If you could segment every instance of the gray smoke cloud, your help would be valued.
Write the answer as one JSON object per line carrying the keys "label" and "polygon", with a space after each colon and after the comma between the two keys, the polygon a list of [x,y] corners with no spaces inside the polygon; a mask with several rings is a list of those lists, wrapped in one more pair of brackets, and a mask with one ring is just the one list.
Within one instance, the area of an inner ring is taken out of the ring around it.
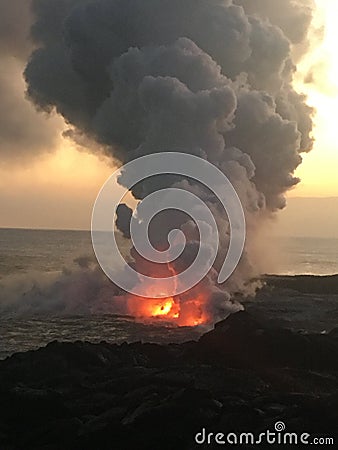
{"label": "gray smoke cloud", "polygon": [[[32,37],[37,47],[31,56],[25,71],[28,95],[38,108],[48,112],[57,111],[76,131],[103,146],[108,154],[124,163],[142,155],[160,151],[181,151],[198,155],[218,166],[234,185],[244,206],[248,227],[248,241],[253,238],[266,216],[285,206],[284,193],[300,181],[293,175],[301,160],[301,153],[312,149],[312,109],[307,106],[305,97],[295,92],[292,83],[295,66],[292,53],[296,45],[305,52],[305,44],[312,17],[313,0],[93,0],[84,2],[80,0],[32,0],[34,19]],[[221,249],[226,251],[229,240],[227,219],[210,193],[188,180],[179,180],[172,176],[152,179],[133,188],[134,197],[140,199],[162,187],[182,185],[187,189],[198,193],[214,213],[217,223],[222,230]],[[248,246],[237,271],[221,292],[243,291],[256,270]],[[155,236],[164,235],[173,225],[184,230],[188,240],[189,259],[197,242],[188,219],[171,213],[160,220],[161,226],[155,227]],[[131,211],[122,206],[119,212],[118,225],[127,238]],[[203,285],[214,286],[212,273]],[[216,292],[212,305],[219,304],[220,294]],[[125,173],[119,182],[124,183]]]}
{"label": "gray smoke cloud", "polygon": [[33,45],[30,39],[30,30],[33,20],[30,9],[30,2],[26,0],[14,0],[10,1],[0,0],[0,62],[1,66],[0,77],[0,96],[1,100],[0,121],[0,165],[14,162],[21,164],[25,161],[30,161],[33,155],[51,151],[56,144],[62,128],[62,120],[55,118],[51,119],[45,114],[39,114],[31,103],[25,97],[25,85],[23,77],[23,72],[28,58],[33,49]]}
{"label": "gray smoke cloud", "polygon": [[[29,95],[39,107],[49,111],[55,108],[69,123],[111,149],[112,154],[124,163],[140,154],[176,147],[192,153],[201,148],[211,161],[219,163],[227,152],[226,146],[237,147],[249,155],[256,168],[255,182],[272,209],[283,205],[282,194],[298,181],[291,176],[301,160],[298,153],[311,149],[311,109],[306,106],[304,97],[294,91],[291,84],[294,67],[291,60],[291,43],[304,40],[311,18],[311,2],[274,1],[274,8],[267,2],[242,2],[245,9],[228,1],[181,1],[151,0],[146,2],[102,0],[83,2],[73,0],[64,2],[36,0],[33,4],[36,21],[31,33],[39,47],[33,54],[25,71]],[[299,36],[290,35],[289,29],[299,29]],[[289,20],[298,26],[287,27]],[[284,13],[276,14],[277,5]]]}
{"label": "gray smoke cloud", "polygon": [[116,225],[118,229],[122,232],[124,237],[129,238],[131,237],[130,230],[130,223],[132,218],[133,212],[133,210],[126,205],[124,204],[120,204],[117,209],[117,214]]}
{"label": "gray smoke cloud", "polygon": [[29,38],[30,31],[30,27],[32,23],[32,17],[30,9],[30,2],[23,0],[14,0],[10,1],[2,0],[0,2],[0,55],[10,55],[22,59],[27,59],[32,49],[32,45]]}
{"label": "gray smoke cloud", "polygon": [[314,0],[286,0],[282,1],[278,0],[234,0],[234,3],[243,7],[246,13],[250,15],[254,15],[262,19],[266,19],[272,24],[279,27],[292,44],[295,45],[302,44],[307,38],[310,26],[313,16],[313,12],[315,5]]}

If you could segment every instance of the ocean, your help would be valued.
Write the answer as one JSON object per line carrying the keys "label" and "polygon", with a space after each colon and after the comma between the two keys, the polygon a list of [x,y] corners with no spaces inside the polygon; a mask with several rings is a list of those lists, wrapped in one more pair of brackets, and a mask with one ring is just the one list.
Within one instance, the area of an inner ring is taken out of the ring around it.
{"label": "ocean", "polygon": [[[135,323],[130,317],[116,316],[95,310],[91,310],[91,286],[84,277],[81,269],[95,260],[91,244],[90,231],[31,230],[16,229],[0,229],[0,359],[15,352],[33,349],[54,340],[73,341],[78,339],[96,342],[102,340],[119,343],[125,341],[146,340],[152,342],[179,342],[188,338],[194,339],[206,330],[202,328],[191,329],[166,326],[164,331],[164,325]],[[305,237],[297,238],[277,238],[271,245],[278,256],[278,268],[274,273],[281,275],[309,274],[314,275],[330,275],[338,273],[338,239],[312,238]],[[73,313],[80,309],[67,307],[74,302],[82,302],[81,307],[87,314]],[[57,313],[62,310],[62,314]],[[39,311],[43,313],[41,317]]]}
{"label": "ocean", "polygon": [[272,243],[275,249],[279,249],[279,259],[276,274],[283,275],[332,275],[338,273],[338,238],[300,237],[283,237],[277,238]]}
{"label": "ocean", "polygon": [[[57,272],[72,265],[76,258],[87,256],[94,257],[89,231],[53,230],[0,229],[0,280],[14,274],[26,274],[32,272]],[[331,238],[305,237],[276,237],[271,244],[274,253],[278,253],[277,274],[295,275],[300,274],[329,275],[338,273],[338,239]]]}

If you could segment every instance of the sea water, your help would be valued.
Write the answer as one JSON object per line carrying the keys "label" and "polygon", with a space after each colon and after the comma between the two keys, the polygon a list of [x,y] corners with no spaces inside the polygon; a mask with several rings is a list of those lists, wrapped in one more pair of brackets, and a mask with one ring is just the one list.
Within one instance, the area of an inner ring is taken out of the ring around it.
{"label": "sea water", "polygon": [[[85,261],[95,261],[89,231],[32,230],[16,229],[0,229],[0,359],[15,352],[33,349],[56,339],[66,341],[83,340],[117,342],[141,340],[152,342],[176,342],[196,338],[205,330],[201,329],[185,329],[167,326],[164,333],[163,325],[154,323],[146,325],[134,322],[131,318],[102,313],[80,314],[57,314],[57,303],[49,315],[44,308],[44,315],[36,314],[41,301],[40,283],[52,282],[58,287],[58,278],[79,266]],[[276,248],[280,254],[278,273],[291,275],[300,274],[329,275],[338,273],[338,239],[313,238],[305,237],[276,238]],[[36,294],[36,304],[32,305],[32,300],[30,296],[30,306],[34,306],[34,314],[30,313],[31,309],[24,309],[24,313],[16,314],[21,308],[21,302],[26,302],[25,289]],[[80,296],[81,289],[74,292],[74,296]],[[77,283],[82,281],[77,277]]]}

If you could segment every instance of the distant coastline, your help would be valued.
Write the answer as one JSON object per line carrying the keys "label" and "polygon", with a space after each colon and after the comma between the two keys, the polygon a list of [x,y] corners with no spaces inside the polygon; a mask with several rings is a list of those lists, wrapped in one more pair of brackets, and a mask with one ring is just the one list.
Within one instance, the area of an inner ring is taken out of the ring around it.
{"label": "distant coastline", "polygon": [[338,274],[326,275],[280,275],[266,275],[262,278],[270,285],[272,285],[278,288],[293,289],[301,293],[326,294],[338,294]]}

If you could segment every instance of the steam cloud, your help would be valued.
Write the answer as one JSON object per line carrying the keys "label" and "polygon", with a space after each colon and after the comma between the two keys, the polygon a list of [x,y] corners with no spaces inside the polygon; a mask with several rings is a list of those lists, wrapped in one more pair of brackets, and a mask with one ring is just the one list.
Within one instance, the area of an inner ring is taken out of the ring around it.
{"label": "steam cloud", "polygon": [[[195,289],[209,293],[210,300],[206,306],[213,317],[222,316],[235,307],[231,299],[231,293],[248,290],[248,281],[259,271],[251,247],[256,234],[267,216],[285,206],[284,193],[299,182],[293,173],[301,162],[301,153],[312,149],[312,109],[307,106],[305,97],[297,93],[292,86],[295,62],[307,48],[307,37],[312,18],[313,0],[108,0],[32,0],[34,23],[31,32],[36,47],[25,69],[28,95],[38,108],[48,112],[56,111],[63,116],[74,134],[95,140],[109,155],[123,163],[142,155],[160,151],[181,151],[198,155],[219,167],[232,182],[244,206],[248,228],[248,241],[244,256],[235,274],[224,286],[216,287],[217,261],[213,273]],[[175,185],[198,193],[211,209],[221,230],[221,253],[227,250],[229,235],[227,219],[217,203],[204,188],[188,180],[162,176],[138,185],[133,189],[134,198],[141,199],[159,188]],[[181,228],[188,238],[188,248],[182,263],[193,254],[196,241],[193,224],[184,216],[170,212],[155,221],[153,236],[159,248],[165,244],[168,230],[173,226]],[[129,237],[130,210],[125,206],[119,208],[118,225],[125,236]],[[145,265],[134,254],[135,264]]]}

